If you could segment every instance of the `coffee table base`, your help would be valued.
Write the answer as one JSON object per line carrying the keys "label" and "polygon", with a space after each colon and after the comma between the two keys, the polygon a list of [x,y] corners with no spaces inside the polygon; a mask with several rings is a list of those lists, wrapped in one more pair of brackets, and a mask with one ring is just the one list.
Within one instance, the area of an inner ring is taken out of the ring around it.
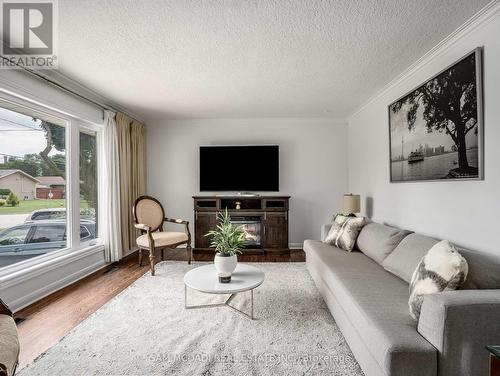
{"label": "coffee table base", "polygon": [[253,307],[253,289],[248,290],[246,291],[250,291],[251,297],[251,308],[250,313],[245,312],[229,304],[238,293],[232,293],[229,297],[225,302],[221,303],[210,304],[194,305],[187,305],[187,287],[185,284],[185,309],[196,309],[203,308],[218,307],[222,307],[226,306],[241,314],[249,319],[254,320]]}

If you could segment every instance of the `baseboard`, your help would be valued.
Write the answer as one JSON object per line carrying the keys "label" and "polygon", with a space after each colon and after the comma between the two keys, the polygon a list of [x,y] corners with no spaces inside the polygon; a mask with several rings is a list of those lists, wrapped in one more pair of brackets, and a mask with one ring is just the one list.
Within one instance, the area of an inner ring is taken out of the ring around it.
{"label": "baseboard", "polygon": [[137,257],[138,253],[138,249],[134,249],[136,250],[132,250],[125,253],[119,261],[117,261],[118,263],[126,261],[132,258]]}
{"label": "baseboard", "polygon": [[[303,249],[303,243],[289,243],[289,249]],[[183,246],[180,246],[179,249],[184,249],[187,247]],[[126,257],[133,253],[133,251],[125,256]]]}

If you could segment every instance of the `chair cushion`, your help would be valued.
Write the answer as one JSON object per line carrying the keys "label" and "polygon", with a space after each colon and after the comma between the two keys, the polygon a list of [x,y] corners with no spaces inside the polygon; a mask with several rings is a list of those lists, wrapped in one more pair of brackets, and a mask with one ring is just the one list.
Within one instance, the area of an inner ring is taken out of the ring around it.
{"label": "chair cushion", "polygon": [[[188,240],[188,236],[182,232],[153,232],[152,236],[155,243],[155,247],[165,247],[186,241]],[[137,238],[137,246],[144,248],[149,248],[149,240],[147,234],[143,234]]]}
{"label": "chair cushion", "polygon": [[12,317],[6,315],[0,314],[0,368],[4,368],[9,376],[14,375],[14,370],[17,364],[20,349],[16,325]]}
{"label": "chair cushion", "polygon": [[137,202],[135,208],[135,212],[136,218],[138,223],[147,225],[154,231],[159,228],[162,224],[164,219],[164,212],[162,206],[157,202],[149,198],[143,198]]}
{"label": "chair cushion", "polygon": [[383,260],[394,250],[404,237],[405,237],[412,232],[373,222],[371,222],[363,227],[357,239],[357,246],[360,251],[381,265]]}

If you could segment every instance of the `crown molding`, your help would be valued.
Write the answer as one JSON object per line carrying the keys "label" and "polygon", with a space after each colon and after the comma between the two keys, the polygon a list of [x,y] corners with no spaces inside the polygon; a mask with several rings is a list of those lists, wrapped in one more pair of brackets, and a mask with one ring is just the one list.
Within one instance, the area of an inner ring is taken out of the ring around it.
{"label": "crown molding", "polygon": [[500,15],[500,0],[493,0],[489,3],[454,31],[397,76],[355,110],[350,113],[347,117],[347,120],[354,116],[382,96],[387,93],[390,89],[404,81],[410,76],[414,74],[424,67],[429,64],[437,57],[444,53],[460,40],[479,28],[485,26],[490,22]]}
{"label": "crown molding", "polygon": [[291,116],[261,116],[243,117],[239,116],[231,117],[202,117],[163,117],[154,119],[149,123],[170,122],[194,122],[198,121],[231,120],[237,121],[238,120],[266,121],[273,121],[288,120],[292,121],[307,120],[314,120],[329,121],[332,125],[347,126],[348,124],[348,118],[334,117],[312,116],[289,117]]}
{"label": "crown molding", "polygon": [[138,115],[123,107],[115,102],[112,101],[108,98],[89,88],[77,81],[56,70],[51,70],[49,71],[44,71],[42,75],[48,80],[53,82],[85,99],[97,104],[104,109],[109,109],[116,112],[121,112],[130,117],[142,123],[146,122]]}

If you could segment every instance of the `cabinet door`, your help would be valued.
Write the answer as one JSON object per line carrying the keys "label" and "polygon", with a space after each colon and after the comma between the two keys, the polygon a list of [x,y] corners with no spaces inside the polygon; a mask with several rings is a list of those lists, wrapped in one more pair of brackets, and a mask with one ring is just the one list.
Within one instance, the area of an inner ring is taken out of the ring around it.
{"label": "cabinet door", "polygon": [[265,226],[265,233],[264,248],[271,248],[288,249],[288,220],[286,212],[276,213],[266,213]]}
{"label": "cabinet door", "polygon": [[210,231],[215,229],[217,225],[216,213],[211,213],[195,212],[195,248],[210,248],[211,237],[205,237],[204,235]]}

